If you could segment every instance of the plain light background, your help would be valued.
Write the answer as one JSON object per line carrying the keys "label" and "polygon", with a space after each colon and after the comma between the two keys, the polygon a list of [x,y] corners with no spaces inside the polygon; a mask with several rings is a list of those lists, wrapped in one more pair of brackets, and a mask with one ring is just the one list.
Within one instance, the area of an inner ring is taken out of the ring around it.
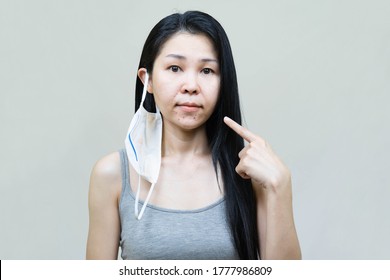
{"label": "plain light background", "polygon": [[237,69],[245,124],[249,129],[265,138],[293,172],[294,214],[304,259],[390,259],[390,178],[389,174],[390,114],[390,1],[364,1],[342,0],[318,1],[307,0],[295,1],[197,1],[168,0],[160,1],[102,1],[0,0],[0,259],[84,259],[88,227],[88,212],[87,197],[90,171],[95,162],[104,155],[121,148],[133,113],[135,76],[142,46],[151,28],[162,18],[174,12],[196,9],[210,13],[223,25],[231,41]]}

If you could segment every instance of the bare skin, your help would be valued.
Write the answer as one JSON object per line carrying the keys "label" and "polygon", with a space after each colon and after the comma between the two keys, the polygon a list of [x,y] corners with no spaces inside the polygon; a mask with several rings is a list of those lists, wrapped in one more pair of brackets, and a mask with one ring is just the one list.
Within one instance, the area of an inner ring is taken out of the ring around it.
{"label": "bare skin", "polygon": [[99,160],[95,165],[92,171],[90,180],[89,199],[89,229],[86,254],[86,259],[117,259],[119,246],[120,234],[119,205],[119,199],[121,191],[121,180],[120,159],[118,153],[112,153]]}

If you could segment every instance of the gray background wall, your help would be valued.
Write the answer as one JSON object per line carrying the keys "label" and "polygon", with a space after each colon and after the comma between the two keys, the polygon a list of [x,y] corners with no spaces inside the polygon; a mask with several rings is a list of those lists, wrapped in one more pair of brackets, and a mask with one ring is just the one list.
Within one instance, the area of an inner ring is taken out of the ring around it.
{"label": "gray background wall", "polygon": [[390,259],[390,205],[389,151],[390,137],[389,125],[390,115],[390,0],[358,1],[346,0],[314,1],[225,1],[100,1],[0,0],[0,259],[84,259],[88,225],[87,197],[90,171],[95,161],[103,155],[121,148],[133,111],[134,82],[141,49],[148,33],[157,21],[172,12],[199,9],[210,13],[223,24],[231,40],[239,78],[242,105],[247,127],[268,140],[293,173],[295,219],[304,259]]}

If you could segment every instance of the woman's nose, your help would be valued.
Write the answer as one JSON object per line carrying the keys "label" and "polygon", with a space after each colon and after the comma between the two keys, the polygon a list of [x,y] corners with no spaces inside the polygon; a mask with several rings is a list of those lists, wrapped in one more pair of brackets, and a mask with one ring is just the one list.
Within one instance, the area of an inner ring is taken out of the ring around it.
{"label": "woman's nose", "polygon": [[188,73],[185,77],[185,79],[182,88],[182,93],[196,94],[200,92],[199,91],[198,76],[194,73]]}

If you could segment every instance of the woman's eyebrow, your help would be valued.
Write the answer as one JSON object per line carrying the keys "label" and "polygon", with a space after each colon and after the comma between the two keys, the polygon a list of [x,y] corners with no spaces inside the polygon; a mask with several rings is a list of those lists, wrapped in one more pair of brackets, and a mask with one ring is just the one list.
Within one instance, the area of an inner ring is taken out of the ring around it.
{"label": "woman's eyebrow", "polygon": [[181,55],[175,54],[169,54],[165,57],[170,57],[182,60],[186,60],[186,57]]}
{"label": "woman's eyebrow", "polygon": [[[165,57],[169,57],[181,60],[186,60],[187,58],[185,56],[177,54],[169,54]],[[203,58],[198,61],[205,62],[213,62],[218,64],[218,60],[213,58]]]}

